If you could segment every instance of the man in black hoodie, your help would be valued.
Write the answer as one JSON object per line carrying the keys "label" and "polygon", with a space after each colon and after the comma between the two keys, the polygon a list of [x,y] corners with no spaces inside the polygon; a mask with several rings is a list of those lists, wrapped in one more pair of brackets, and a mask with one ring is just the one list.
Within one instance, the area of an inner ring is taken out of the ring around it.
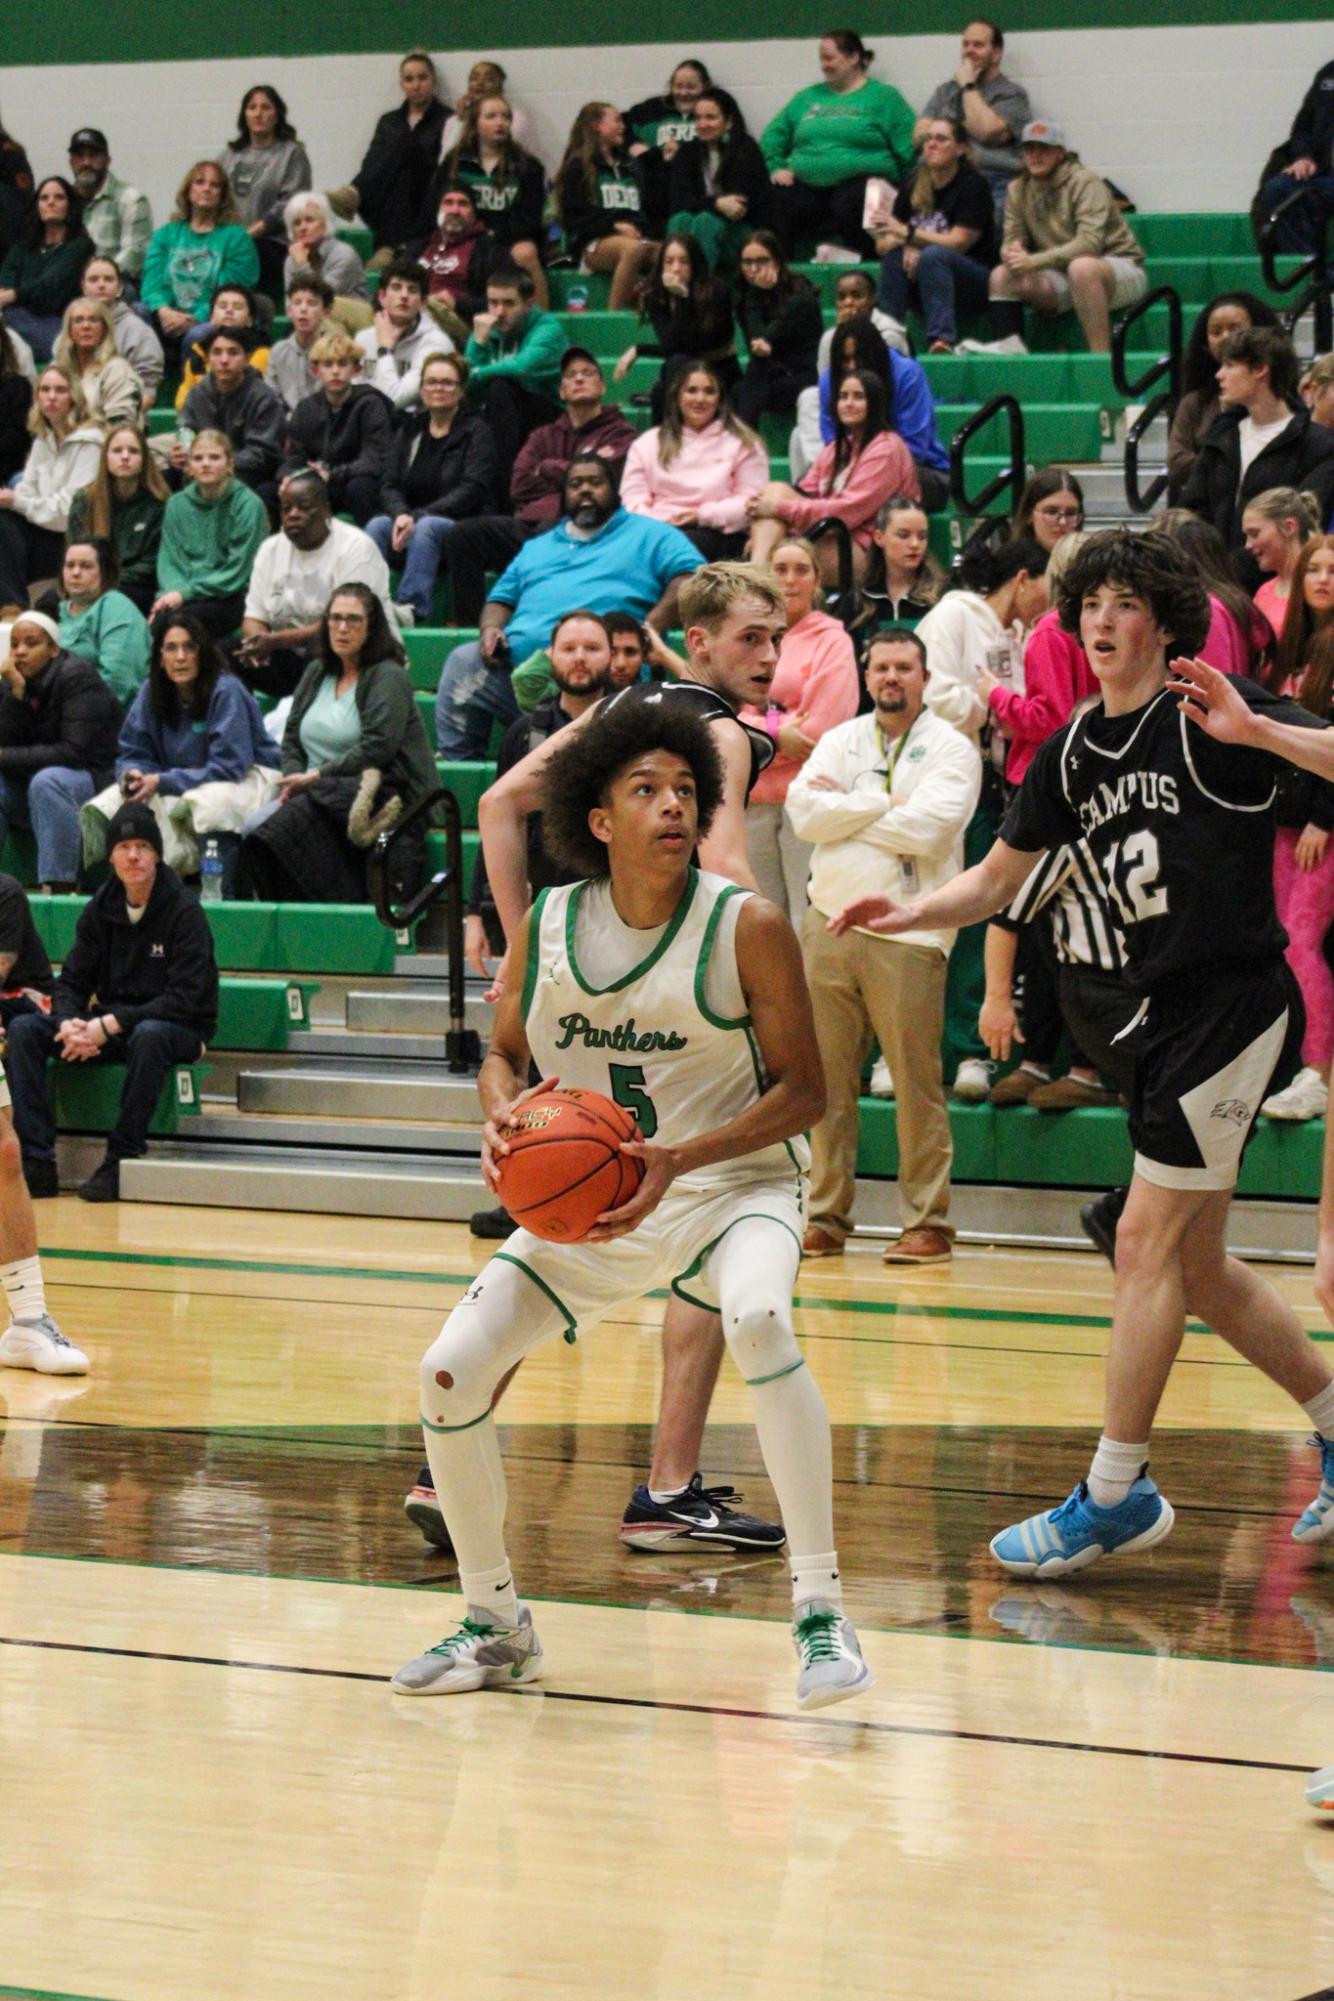
{"label": "man in black hoodie", "polygon": [[[252,365],[244,329],[214,326],[198,343],[206,355],[207,375],[190,390],[180,410],[180,430],[193,434],[210,429],[220,430],[232,442],[237,477],[254,490],[271,495],[282,446],[286,415],[282,402]],[[180,470],[185,454],[179,440],[172,460]]]}
{"label": "man in black hoodie", "polygon": [[127,1068],[120,1109],[103,1162],[78,1192],[85,1201],[107,1202],[119,1199],[119,1161],[145,1153],[147,1131],[163,1082],[174,1065],[196,1061],[217,1026],[219,983],[211,933],[201,906],[162,859],[162,841],[154,814],[145,806],[127,802],[116,811],[107,830],[108,855],[114,873],[85,907],[56,985],[51,1014],[21,1015],[10,1028],[6,1063],[25,1176],[34,1192],[52,1192],[56,1130],[46,1093],[46,1064],[57,1052],[65,1062],[122,1061]]}
{"label": "man in black hoodie", "polygon": [[280,480],[300,471],[313,470],[324,480],[334,512],[350,513],[360,527],[382,510],[382,492],[388,466],[394,413],[388,398],[372,385],[356,380],[361,370],[361,351],[344,331],[324,333],[311,348],[310,361],[321,387],[298,403],[290,418]]}

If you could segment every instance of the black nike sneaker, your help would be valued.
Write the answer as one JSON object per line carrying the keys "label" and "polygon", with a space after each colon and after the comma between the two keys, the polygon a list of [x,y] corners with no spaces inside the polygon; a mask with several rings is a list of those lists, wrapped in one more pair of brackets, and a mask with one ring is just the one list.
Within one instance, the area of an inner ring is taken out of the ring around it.
{"label": "black nike sneaker", "polygon": [[783,1526],[745,1515],[727,1503],[744,1498],[732,1486],[703,1487],[701,1473],[696,1473],[685,1490],[667,1502],[654,1502],[646,1485],[637,1486],[623,1519],[619,1537],[628,1548],[659,1553],[699,1548],[778,1551],[787,1542]]}
{"label": "black nike sneaker", "polygon": [[1108,1191],[1093,1202],[1081,1207],[1080,1214],[1081,1224],[1094,1247],[1102,1253],[1114,1268],[1117,1227],[1128,1196],[1128,1188],[1118,1188]]}
{"label": "black nike sneaker", "polygon": [[447,1555],[454,1556],[454,1550],[433,1485],[429,1466],[423,1466],[417,1483],[404,1500],[404,1514],[418,1529],[426,1541]]}

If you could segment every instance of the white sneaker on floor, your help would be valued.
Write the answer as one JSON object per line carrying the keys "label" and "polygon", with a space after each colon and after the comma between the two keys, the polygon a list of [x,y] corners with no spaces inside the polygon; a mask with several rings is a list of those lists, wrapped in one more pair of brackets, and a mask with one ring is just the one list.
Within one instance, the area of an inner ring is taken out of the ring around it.
{"label": "white sneaker on floor", "polygon": [[64,1336],[51,1316],[44,1313],[38,1320],[12,1322],[0,1338],[0,1366],[32,1370],[45,1375],[78,1375],[87,1373],[90,1366],[88,1356]]}
{"label": "white sneaker on floor", "polygon": [[512,1687],[540,1678],[544,1663],[542,1649],[527,1606],[520,1605],[516,1627],[499,1626],[485,1611],[471,1606],[457,1630],[436,1646],[405,1664],[390,1680],[393,1692],[414,1696],[430,1696],[472,1691],[488,1687]]}
{"label": "white sneaker on floor", "polygon": [[1327,1108],[1331,1088],[1315,1068],[1303,1067],[1287,1087],[1263,1101],[1261,1111],[1264,1116],[1274,1119],[1293,1121],[1306,1121],[1323,1115]]}
{"label": "white sneaker on floor", "polygon": [[979,1058],[963,1059],[959,1065],[952,1087],[954,1098],[967,1103],[981,1103],[989,1097],[996,1066],[993,1062]]}
{"label": "white sneaker on floor", "polygon": [[874,1686],[875,1677],[863,1659],[855,1630],[841,1610],[821,1598],[812,1598],[795,1607],[792,1628],[794,1645],[800,1665],[797,1683],[797,1703],[803,1710],[823,1707],[846,1699]]}
{"label": "white sneaker on floor", "polygon": [[869,1081],[869,1095],[876,1099],[893,1100],[895,1096],[895,1088],[886,1058],[882,1054],[874,1064]]}
{"label": "white sneaker on floor", "polygon": [[391,606],[397,625],[403,630],[410,630],[414,628],[416,623],[415,608],[410,604],[394,601]]}

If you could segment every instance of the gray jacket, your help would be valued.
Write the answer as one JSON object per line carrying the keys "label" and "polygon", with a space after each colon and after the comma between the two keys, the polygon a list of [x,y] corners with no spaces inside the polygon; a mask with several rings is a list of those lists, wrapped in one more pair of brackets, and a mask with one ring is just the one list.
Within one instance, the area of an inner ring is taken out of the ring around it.
{"label": "gray jacket", "polygon": [[369,293],[365,270],[359,257],[351,245],[336,237],[326,236],[316,248],[307,264],[298,264],[289,253],[285,263],[283,278],[285,291],[295,279],[314,271],[330,285],[336,295],[369,301]]}
{"label": "gray jacket", "polygon": [[146,391],[156,397],[164,372],[164,352],[158,335],[154,328],[138,316],[122,298],[113,305],[114,332],[118,351],[127,360]]}
{"label": "gray jacket", "polygon": [[299,140],[279,140],[267,148],[226,146],[217,158],[230,178],[237,209],[246,227],[262,221],[270,238],[286,241],[283,211],[290,196],[312,188],[312,172],[307,152]]}
{"label": "gray jacket", "polygon": [[[264,379],[280,398],[289,414],[300,401],[314,393],[321,386],[309,362],[309,351],[302,349],[292,334],[274,343],[270,351]],[[333,323],[326,321],[321,331],[333,330]]]}

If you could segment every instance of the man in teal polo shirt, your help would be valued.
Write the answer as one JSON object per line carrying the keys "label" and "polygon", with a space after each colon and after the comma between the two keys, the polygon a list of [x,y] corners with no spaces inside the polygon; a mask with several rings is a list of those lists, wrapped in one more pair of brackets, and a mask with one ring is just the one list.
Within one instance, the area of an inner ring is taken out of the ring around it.
{"label": "man in teal polo shirt", "polygon": [[508,725],[518,712],[510,681],[511,670],[546,644],[559,618],[578,607],[597,612],[628,611],[662,632],[672,621],[678,579],[702,566],[699,552],[679,529],[620,507],[612,470],[596,453],[584,453],[572,459],[565,478],[562,519],[555,528],[526,542],[496,583],[482,609],[479,640],[456,647],[446,660],[437,695],[436,738],[440,756],[457,760],[486,757],[493,719]]}

